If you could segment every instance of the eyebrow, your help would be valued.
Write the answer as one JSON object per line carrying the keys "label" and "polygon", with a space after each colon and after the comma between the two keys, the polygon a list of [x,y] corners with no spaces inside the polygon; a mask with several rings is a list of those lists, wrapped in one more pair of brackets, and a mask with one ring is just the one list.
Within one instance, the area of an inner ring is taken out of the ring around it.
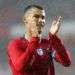
{"label": "eyebrow", "polygon": [[45,16],[37,14],[36,14],[33,16],[37,18],[41,17],[43,20]]}

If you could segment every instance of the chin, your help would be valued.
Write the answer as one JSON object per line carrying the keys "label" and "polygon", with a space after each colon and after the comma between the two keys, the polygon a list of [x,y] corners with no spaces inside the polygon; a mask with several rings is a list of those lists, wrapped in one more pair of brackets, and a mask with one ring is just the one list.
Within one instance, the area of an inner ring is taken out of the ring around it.
{"label": "chin", "polygon": [[38,31],[38,34],[41,34],[42,32],[43,31]]}

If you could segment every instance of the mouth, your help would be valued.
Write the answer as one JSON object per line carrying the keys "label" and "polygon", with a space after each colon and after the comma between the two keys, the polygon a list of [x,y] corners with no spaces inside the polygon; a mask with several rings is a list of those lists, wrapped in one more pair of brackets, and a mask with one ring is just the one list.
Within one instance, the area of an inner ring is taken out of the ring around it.
{"label": "mouth", "polygon": [[39,22],[39,25],[43,27],[45,26],[45,22]]}
{"label": "mouth", "polygon": [[40,27],[44,27],[44,24],[40,23],[39,25]]}
{"label": "mouth", "polygon": [[38,31],[38,32],[40,35],[42,31]]}
{"label": "mouth", "polygon": [[38,33],[41,34],[42,32],[42,28],[40,26],[38,29]]}

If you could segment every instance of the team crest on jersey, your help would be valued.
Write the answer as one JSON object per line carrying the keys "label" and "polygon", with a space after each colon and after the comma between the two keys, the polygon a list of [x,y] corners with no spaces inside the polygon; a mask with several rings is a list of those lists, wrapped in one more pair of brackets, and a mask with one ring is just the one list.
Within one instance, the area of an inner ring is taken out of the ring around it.
{"label": "team crest on jersey", "polygon": [[37,54],[40,56],[44,55],[43,49],[42,48],[38,48],[40,49],[37,49]]}

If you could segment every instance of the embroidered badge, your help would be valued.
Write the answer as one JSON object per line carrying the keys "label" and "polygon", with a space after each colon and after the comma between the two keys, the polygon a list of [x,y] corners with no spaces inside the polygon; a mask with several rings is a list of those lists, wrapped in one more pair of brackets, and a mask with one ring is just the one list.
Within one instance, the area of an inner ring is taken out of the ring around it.
{"label": "embroidered badge", "polygon": [[37,48],[37,54],[41,56],[44,54],[43,49],[39,48],[38,50]]}

